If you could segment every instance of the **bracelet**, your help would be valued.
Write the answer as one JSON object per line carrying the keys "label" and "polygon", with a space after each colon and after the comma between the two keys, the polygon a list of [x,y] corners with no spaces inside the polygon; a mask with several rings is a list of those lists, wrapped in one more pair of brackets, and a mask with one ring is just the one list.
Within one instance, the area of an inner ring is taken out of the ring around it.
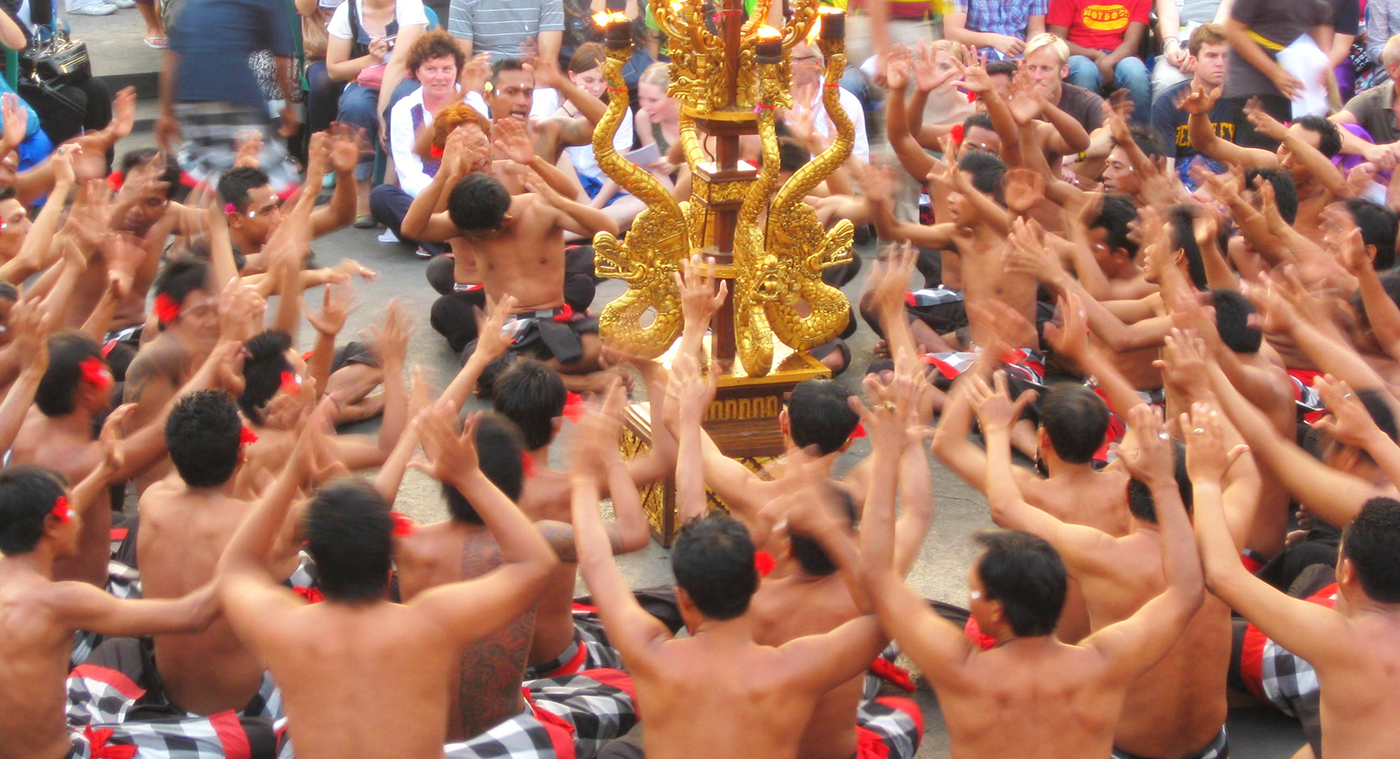
{"label": "bracelet", "polygon": [[1171,36],[1166,39],[1163,43],[1164,47],[1168,43],[1172,43],[1172,42],[1176,43],[1179,48],[1180,46],[1180,40],[1175,36]]}

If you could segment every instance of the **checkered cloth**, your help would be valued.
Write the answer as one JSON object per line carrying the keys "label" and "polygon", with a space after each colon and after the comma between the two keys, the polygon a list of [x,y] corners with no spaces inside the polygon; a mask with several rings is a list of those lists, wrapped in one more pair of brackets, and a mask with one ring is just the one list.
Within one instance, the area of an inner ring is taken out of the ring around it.
{"label": "checkered cloth", "polygon": [[524,681],[576,674],[585,670],[604,668],[623,669],[620,653],[611,645],[595,608],[575,602],[573,610],[574,636],[569,646],[552,660],[527,668],[524,673]]}
{"label": "checkered cloth", "polygon": [[[262,139],[262,150],[259,156],[259,167],[269,175],[271,187],[280,199],[288,197],[300,186],[298,172],[286,153],[285,144],[266,113],[236,105],[212,102],[175,103],[175,114],[180,123],[183,141],[177,153],[177,160],[185,175],[198,187],[214,188],[223,172],[234,166],[237,146],[248,133],[258,132]],[[320,188],[309,188],[314,192]]]}
{"label": "checkered cloth", "polygon": [[[1180,757],[1180,759],[1228,759],[1229,753],[1228,737],[1226,729],[1223,725],[1220,731],[1210,744],[1201,750],[1186,756]],[[1110,755],[1110,759],[1148,759],[1138,755],[1115,748]]]}
{"label": "checkered cloth", "polygon": [[592,759],[606,743],[627,733],[639,720],[631,677],[616,669],[593,669],[574,675],[528,681],[523,688],[527,703],[525,711],[516,717],[508,719],[469,741],[445,745],[444,751],[448,759],[488,759],[507,756],[516,759]]}
{"label": "checkered cloth", "polygon": [[858,740],[857,759],[912,759],[919,747],[924,729],[922,712],[916,703],[906,698],[890,697],[882,697],[862,702],[857,711],[857,734]]}
{"label": "checkered cloth", "polygon": [[915,308],[931,306],[963,301],[964,299],[963,291],[949,289],[940,284],[938,287],[907,291],[905,297],[906,306]]}
{"label": "checkered cloth", "polygon": [[136,757],[175,759],[273,759],[276,754],[276,740],[271,720],[241,719],[230,710],[209,717],[124,721],[144,691],[122,673],[107,668],[83,665],[69,675],[67,717],[73,747],[68,756],[72,759],[99,759],[127,755],[118,747],[136,747]]}
{"label": "checkered cloth", "polygon": [[[140,599],[142,595],[139,570],[115,560],[109,560],[107,591],[118,599]],[[103,636],[87,631],[77,631],[74,637],[74,642],[70,655],[70,668],[80,666],[103,640]]]}
{"label": "checkered cloth", "polygon": [[[1044,355],[1038,350],[1026,348],[1012,350],[1010,355],[1001,357],[1008,375],[1037,385],[1044,385]],[[923,360],[934,367],[937,371],[950,381],[967,371],[976,361],[979,354],[973,351],[925,354]]]}
{"label": "checkered cloth", "polygon": [[1325,411],[1325,406],[1322,401],[1319,392],[1312,386],[1317,378],[1322,376],[1323,372],[1301,369],[1288,369],[1287,372],[1293,383],[1294,389],[1295,401],[1305,415],[1306,420],[1310,423],[1321,417]]}
{"label": "checkered cloth", "polygon": [[[1266,700],[1287,715],[1302,720],[1305,712],[1315,712],[1319,689],[1317,677],[1311,664],[1290,652],[1268,637],[1251,623],[1245,629],[1241,651],[1240,674],[1245,686],[1257,696]],[[1329,608],[1335,608],[1339,585],[1331,583],[1310,596],[1305,600]]]}

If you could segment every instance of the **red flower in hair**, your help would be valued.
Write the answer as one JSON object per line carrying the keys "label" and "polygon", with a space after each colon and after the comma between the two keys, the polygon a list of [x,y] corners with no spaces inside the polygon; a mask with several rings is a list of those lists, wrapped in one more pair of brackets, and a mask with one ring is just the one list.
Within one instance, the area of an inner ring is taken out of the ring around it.
{"label": "red flower in hair", "polygon": [[68,523],[73,519],[75,512],[70,506],[66,496],[60,495],[56,500],[50,513],[61,523]]}
{"label": "red flower in hair", "polygon": [[973,91],[968,91],[966,94],[968,103],[975,103],[977,100],[977,93]]}
{"label": "red flower in hair", "polygon": [[299,374],[289,371],[285,371],[281,373],[279,388],[280,391],[293,395],[298,394],[301,388],[302,380]]}
{"label": "red flower in hair", "polygon": [[100,390],[105,390],[111,387],[114,380],[102,359],[97,356],[89,356],[81,361],[79,367],[83,381],[94,386]]}
{"label": "red flower in hair", "polygon": [[862,422],[858,422],[856,426],[848,437],[848,440],[854,440],[866,437],[867,434]]}
{"label": "red flower in hair", "polygon": [[172,297],[163,293],[156,296],[154,303],[154,310],[158,320],[161,325],[166,325],[178,318],[180,314],[180,306]]}
{"label": "red flower in hair", "polygon": [[393,523],[391,534],[396,537],[406,537],[412,535],[416,529],[416,522],[409,517],[399,512],[389,512]]}
{"label": "red flower in hair", "polygon": [[293,587],[293,592],[297,595],[302,597],[312,604],[321,602],[325,599],[320,589],[304,587]]}
{"label": "red flower in hair", "polygon": [[582,418],[584,411],[584,406],[582,397],[578,393],[569,392],[566,397],[566,401],[562,412],[564,417],[572,423],[578,423]]}
{"label": "red flower in hair", "polygon": [[441,160],[444,155],[444,147],[434,145],[430,147],[430,157],[437,160]]}
{"label": "red flower in hair", "polygon": [[124,183],[124,174],[119,171],[114,171],[108,175],[106,181],[108,185],[113,192],[119,192]]}
{"label": "red flower in hair", "polygon": [[250,428],[243,426],[240,432],[240,444],[249,444],[256,443],[259,438]]}
{"label": "red flower in hair", "polygon": [[755,568],[760,577],[766,577],[776,568],[776,561],[774,557],[770,552],[764,551],[756,551],[754,556],[755,564]]}
{"label": "red flower in hair", "polygon": [[961,124],[956,124],[951,129],[950,134],[955,145],[961,145],[964,138],[964,126]]}
{"label": "red flower in hair", "polygon": [[525,478],[531,478],[535,475],[537,467],[533,458],[528,452],[522,452],[521,459],[523,473]]}

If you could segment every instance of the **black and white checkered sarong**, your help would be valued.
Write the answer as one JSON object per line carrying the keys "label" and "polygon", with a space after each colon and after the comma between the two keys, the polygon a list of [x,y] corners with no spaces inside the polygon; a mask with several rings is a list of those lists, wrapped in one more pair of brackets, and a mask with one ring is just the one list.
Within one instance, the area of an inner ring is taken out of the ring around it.
{"label": "black and white checkered sarong", "polygon": [[611,644],[596,611],[576,605],[573,612],[574,638],[568,647],[552,660],[525,669],[524,680],[530,680],[576,674],[585,670],[604,668],[622,669],[622,659],[620,654]]}
{"label": "black and white checkered sarong", "polygon": [[632,682],[628,675],[616,669],[593,669],[574,675],[533,680],[525,683],[526,710],[519,715],[506,720],[468,741],[445,745],[444,750],[448,759],[488,759],[508,756],[514,759],[592,759],[606,743],[627,733],[638,721]]}

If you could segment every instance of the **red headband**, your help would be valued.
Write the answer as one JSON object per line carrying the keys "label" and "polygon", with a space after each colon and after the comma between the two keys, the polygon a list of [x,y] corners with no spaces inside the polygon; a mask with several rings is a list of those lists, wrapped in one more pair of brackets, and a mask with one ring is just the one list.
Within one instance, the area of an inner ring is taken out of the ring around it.
{"label": "red headband", "polygon": [[397,512],[390,512],[389,515],[393,523],[391,534],[396,537],[406,537],[412,535],[416,529],[416,522],[404,514]]}
{"label": "red headband", "polygon": [[259,438],[250,428],[243,426],[240,432],[240,445],[256,443]]}

